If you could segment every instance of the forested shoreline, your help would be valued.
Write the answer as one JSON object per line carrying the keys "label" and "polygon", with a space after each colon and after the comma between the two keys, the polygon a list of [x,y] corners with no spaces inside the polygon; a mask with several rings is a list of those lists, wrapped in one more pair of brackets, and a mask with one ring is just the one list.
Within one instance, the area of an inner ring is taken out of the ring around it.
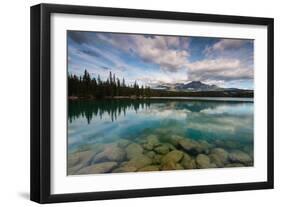
{"label": "forested shoreline", "polygon": [[97,98],[97,99],[122,96],[125,97],[135,96],[138,97],[151,97],[151,91],[150,87],[140,87],[136,81],[133,85],[126,84],[124,77],[122,80],[110,72],[108,77],[105,81],[101,80],[100,76],[96,77],[91,77],[88,71],[85,69],[83,76],[72,75],[72,74],[68,75],[68,97],[74,96],[88,98]]}
{"label": "forested shoreline", "polygon": [[68,75],[68,97],[71,99],[95,99],[118,98],[139,98],[162,97],[253,97],[253,90],[227,91],[198,91],[194,92],[178,91],[172,91],[152,89],[148,86],[139,86],[136,80],[132,85],[126,83],[124,78],[121,79],[111,72],[106,80],[101,80],[100,76],[92,77],[86,69],[83,75],[79,76],[71,74]]}

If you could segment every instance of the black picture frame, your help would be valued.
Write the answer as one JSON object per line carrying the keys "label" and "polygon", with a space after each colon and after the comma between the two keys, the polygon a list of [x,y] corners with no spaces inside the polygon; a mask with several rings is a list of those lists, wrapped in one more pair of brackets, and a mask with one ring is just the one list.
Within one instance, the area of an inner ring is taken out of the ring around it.
{"label": "black picture frame", "polygon": [[[30,187],[30,200],[40,203],[46,203],[113,199],[140,197],[203,193],[233,191],[264,189],[271,189],[274,185],[274,149],[273,145],[274,119],[273,97],[274,93],[273,86],[274,48],[273,50],[274,38],[274,20],[269,18],[221,15],[188,13],[161,11],[143,10],[112,8],[47,4],[40,4],[31,7],[31,35],[30,39],[31,45],[31,135],[31,147],[30,158],[31,162]],[[267,26],[267,57],[268,61],[267,66],[267,72],[268,76],[267,85],[267,99],[268,109],[267,125],[268,129],[267,134],[267,181],[263,182],[255,182],[232,184],[204,185],[199,186],[175,187],[113,191],[99,192],[92,192],[68,194],[50,194],[50,180],[51,161],[50,157],[51,145],[50,140],[51,120],[50,105],[51,95],[50,91],[51,85],[50,56],[50,31],[51,33],[50,16],[54,13],[59,13],[123,17],[158,19],[215,23],[226,23],[256,25],[262,25]]]}

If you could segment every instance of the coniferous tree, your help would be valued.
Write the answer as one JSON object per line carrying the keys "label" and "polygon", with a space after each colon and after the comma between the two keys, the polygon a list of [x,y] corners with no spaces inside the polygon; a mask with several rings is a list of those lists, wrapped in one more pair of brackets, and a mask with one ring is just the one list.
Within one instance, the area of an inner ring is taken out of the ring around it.
{"label": "coniferous tree", "polygon": [[81,77],[73,74],[68,74],[68,96],[75,96],[87,98],[93,97],[94,98],[101,98],[119,96],[129,96],[144,97],[148,97],[152,95],[152,91],[149,87],[139,86],[136,80],[132,85],[126,85],[125,79],[123,77],[121,82],[120,80],[115,74],[110,71],[108,77],[104,82],[101,78],[99,74],[96,79],[96,77],[91,77],[90,73],[86,69]]}

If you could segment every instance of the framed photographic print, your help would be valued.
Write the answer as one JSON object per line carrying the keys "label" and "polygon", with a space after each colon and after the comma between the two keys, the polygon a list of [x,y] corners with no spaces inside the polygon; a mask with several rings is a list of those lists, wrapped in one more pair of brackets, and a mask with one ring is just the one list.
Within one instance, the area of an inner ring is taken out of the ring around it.
{"label": "framed photographic print", "polygon": [[112,8],[43,4],[31,7],[31,200],[41,203],[63,202],[153,196],[247,190],[273,188],[273,18],[231,16]]}

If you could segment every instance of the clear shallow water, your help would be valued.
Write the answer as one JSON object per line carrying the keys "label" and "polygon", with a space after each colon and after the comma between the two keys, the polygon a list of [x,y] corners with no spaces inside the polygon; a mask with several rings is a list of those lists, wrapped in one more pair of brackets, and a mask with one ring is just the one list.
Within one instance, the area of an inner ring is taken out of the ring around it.
{"label": "clear shallow water", "polygon": [[[155,135],[160,143],[164,143],[171,137],[176,135],[184,139],[193,140],[196,142],[206,142],[211,146],[208,152],[204,152],[208,157],[212,148],[221,148],[225,150],[229,153],[235,150],[243,151],[253,158],[253,102],[232,101],[180,100],[96,100],[92,101],[77,101],[69,102],[68,126],[68,151],[69,155],[82,151],[90,150],[94,145],[115,143],[122,138],[132,143],[143,144],[149,135]],[[186,151],[181,147],[175,146],[177,150]],[[198,154],[191,154],[195,160]],[[129,158],[123,158],[125,163]],[[148,151],[144,146],[144,153]]]}

